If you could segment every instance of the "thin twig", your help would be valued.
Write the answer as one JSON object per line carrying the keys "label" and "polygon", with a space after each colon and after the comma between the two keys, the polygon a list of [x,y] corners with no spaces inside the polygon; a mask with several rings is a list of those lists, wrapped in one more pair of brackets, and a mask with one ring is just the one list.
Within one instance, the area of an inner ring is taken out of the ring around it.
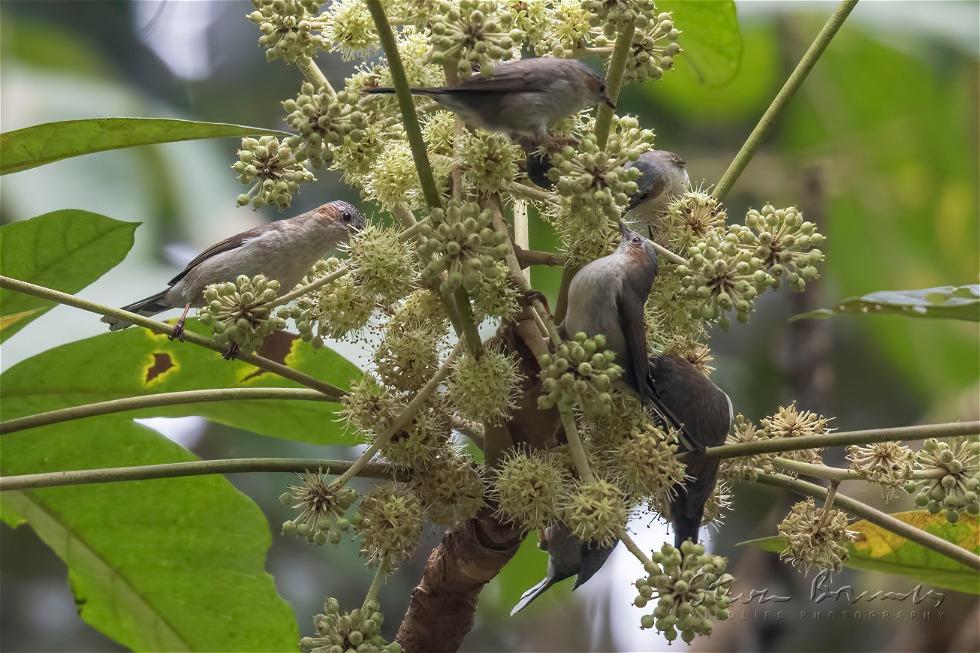
{"label": "thin twig", "polygon": [[0,422],[0,434],[11,433],[22,430],[96,416],[148,408],[208,402],[247,400],[287,400],[332,401],[333,399],[316,390],[301,388],[218,388],[201,390],[170,392],[120,398],[69,407],[8,420]]}
{"label": "thin twig", "polygon": [[362,606],[363,611],[371,601],[377,600],[378,595],[390,571],[389,556],[384,554],[381,559],[372,582],[367,591]]}
{"label": "thin twig", "polygon": [[[830,481],[869,480],[857,471],[849,469],[843,469],[822,464],[813,464],[781,457],[776,457],[773,461],[778,468],[792,472]],[[911,479],[919,479],[940,478],[947,473],[941,470],[916,470],[907,476]]]}
{"label": "thin twig", "polygon": [[835,480],[830,482],[827,495],[822,509],[821,520],[817,528],[817,531],[823,529],[829,521],[832,508],[840,483],[840,481]]}
{"label": "thin twig", "polygon": [[[0,287],[49,300],[105,316],[114,317],[161,334],[173,335],[175,326],[120,309],[107,306],[52,289],[0,275]],[[316,390],[336,400],[346,394],[346,391],[299,371],[261,356],[253,354],[237,353],[235,358]],[[185,330],[182,341],[210,349],[223,354],[227,352],[227,347],[211,339]]]}
{"label": "thin twig", "polygon": [[[264,472],[282,472],[301,473],[305,471],[321,469],[326,473],[337,474],[348,470],[352,465],[351,461],[295,458],[238,458],[194,461],[123,467],[49,472],[0,477],[0,492],[64,486],[222,474]],[[385,464],[363,465],[357,472],[358,476],[372,478],[393,478],[397,476]]]}
{"label": "thin twig", "polygon": [[305,78],[315,86],[322,87],[332,96],[336,96],[336,93],[326,77],[316,63],[311,57],[301,56],[296,61],[297,68],[302,72]]}
{"label": "thin twig", "polygon": [[[921,545],[976,570],[980,570],[980,557],[972,552],[953,543],[936,536],[924,530],[916,528],[890,515],[870,507],[855,499],[838,493],[835,498],[836,505],[848,512],[880,527]],[[829,493],[827,488],[780,474],[771,474],[759,473],[758,480],[762,483],[791,490],[797,493],[819,499],[824,499]]]}
{"label": "thin twig", "polygon": [[836,9],[803,56],[777,95],[773,100],[713,190],[713,196],[722,201],[746,167],[774,124],[777,118],[790,101],[850,13],[857,4],[858,0],[843,0]]}
{"label": "thin twig", "polygon": [[522,269],[526,268],[532,265],[540,265],[560,267],[564,265],[566,260],[565,256],[551,252],[525,249],[518,244],[515,244],[515,251],[519,264]]}

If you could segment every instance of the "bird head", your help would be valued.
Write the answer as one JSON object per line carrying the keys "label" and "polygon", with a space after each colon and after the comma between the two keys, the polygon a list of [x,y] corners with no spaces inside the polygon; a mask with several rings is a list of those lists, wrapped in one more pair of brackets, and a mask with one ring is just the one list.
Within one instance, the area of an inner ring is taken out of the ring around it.
{"label": "bird head", "polygon": [[626,255],[630,260],[641,268],[655,275],[658,270],[658,254],[651,241],[628,227],[624,222],[620,221],[619,225],[621,234],[621,240],[617,251]]}
{"label": "bird head", "polygon": [[333,224],[344,226],[350,233],[356,233],[364,227],[365,223],[365,219],[358,209],[349,203],[344,201],[334,201],[323,205],[316,210],[318,217]]}
{"label": "bird head", "polygon": [[595,105],[599,104],[603,104],[615,110],[616,106],[608,94],[607,85],[605,78],[597,73],[590,67],[580,62],[575,62],[579,64],[576,68],[582,76],[584,80],[586,88],[592,95],[592,100],[591,104]]}

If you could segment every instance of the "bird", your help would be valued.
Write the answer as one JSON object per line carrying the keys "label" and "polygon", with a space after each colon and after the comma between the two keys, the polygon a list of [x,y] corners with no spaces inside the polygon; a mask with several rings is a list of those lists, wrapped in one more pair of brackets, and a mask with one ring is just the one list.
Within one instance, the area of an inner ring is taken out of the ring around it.
{"label": "bird", "polygon": [[[692,438],[705,447],[718,446],[724,443],[733,420],[733,407],[728,395],[692,364],[681,356],[666,353],[648,359],[650,374],[667,409],[682,422]],[[574,536],[564,523],[559,523],[545,528],[545,534],[539,545],[549,553],[547,573],[544,579],[526,591],[511,612],[512,617],[555,584],[576,575],[574,590],[589,580],[605,563],[618,543],[606,546],[585,542]],[[697,544],[706,501],[716,486],[719,461],[701,457],[695,452],[688,455],[685,461],[685,479],[671,489],[669,508],[675,547],[680,549],[685,539]]]}
{"label": "bird", "polygon": [[[577,60],[548,57],[523,59],[496,65],[489,76],[475,75],[454,86],[442,87],[412,88],[411,93],[430,97],[447,109],[461,116],[466,123],[491,131],[503,132],[513,139],[526,143],[544,143],[549,141],[548,128],[563,118],[596,104],[604,104],[614,109],[616,104],[608,97],[605,79],[589,66]],[[368,94],[388,94],[396,92],[392,87],[368,87],[363,90]]]}
{"label": "bird", "polygon": [[[196,257],[159,292],[123,307],[127,311],[149,317],[172,308],[182,308],[183,312],[170,335],[171,339],[182,338],[185,321],[190,308],[202,306],[204,289],[211,284],[233,281],[240,275],[253,276],[262,274],[271,280],[276,280],[283,291],[291,290],[315,264],[321,258],[345,242],[365,225],[365,217],[352,205],[343,201],[333,201],[294,217],[266,224],[232,236],[206,249]],[[101,320],[108,324],[111,331],[126,328],[130,323],[118,317],[105,316]]]}
{"label": "bird", "polygon": [[642,154],[634,161],[628,163],[624,168],[640,170],[640,175],[637,180],[638,191],[630,197],[627,209],[629,218],[653,226],[663,214],[672,198],[683,193],[690,182],[685,160],[676,154],[663,150],[651,150]]}
{"label": "bird", "polygon": [[[651,377],[669,411],[682,423],[692,439],[702,448],[723,445],[734,421],[734,410],[729,396],[707,377],[704,373],[683,357],[672,353],[665,353],[650,359],[649,366]],[[692,452],[685,457],[685,481],[674,487],[670,502],[670,518],[674,535],[674,545],[679,549],[685,540],[690,540],[697,545],[706,502],[715,487],[720,460],[704,458],[699,452]]]}
{"label": "bird", "polygon": [[512,609],[511,616],[515,615],[554,585],[572,576],[577,576],[572,590],[578,588],[592,577],[602,566],[612,552],[613,547],[604,547],[579,540],[564,523],[560,522],[546,528],[538,546],[549,553],[546,577],[538,583],[524,592],[519,600]]}
{"label": "bird", "polygon": [[620,220],[621,241],[613,254],[589,262],[575,274],[569,286],[567,312],[560,329],[567,334],[585,333],[590,337],[600,334],[605,336],[607,348],[616,353],[616,362],[623,370],[622,380],[626,387],[657,415],[665,423],[679,430],[681,443],[687,451],[702,449],[685,431],[683,425],[662,402],[655,384],[650,376],[643,308],[658,273],[659,266],[657,252],[650,240],[630,229]]}

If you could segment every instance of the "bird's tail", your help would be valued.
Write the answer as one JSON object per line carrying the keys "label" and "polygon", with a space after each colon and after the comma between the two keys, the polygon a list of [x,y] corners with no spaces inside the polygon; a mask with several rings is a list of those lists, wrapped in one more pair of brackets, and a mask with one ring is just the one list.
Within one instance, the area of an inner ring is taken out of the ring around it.
{"label": "bird's tail", "polygon": [[[146,298],[120,308],[143,316],[150,317],[173,307],[162,303],[163,296],[169,291],[169,288]],[[101,321],[108,324],[111,332],[131,326],[131,323],[119,318],[110,316],[104,316]]]}
{"label": "bird's tail", "polygon": [[555,584],[556,580],[550,577],[546,577],[537,584],[527,590],[513,608],[510,614],[512,616],[524,609],[525,607]]}
{"label": "bird's tail", "polygon": [[[443,93],[445,89],[435,88],[410,88],[411,94],[424,95],[437,95]],[[369,87],[362,90],[366,94],[392,94],[396,92],[393,87]]]}

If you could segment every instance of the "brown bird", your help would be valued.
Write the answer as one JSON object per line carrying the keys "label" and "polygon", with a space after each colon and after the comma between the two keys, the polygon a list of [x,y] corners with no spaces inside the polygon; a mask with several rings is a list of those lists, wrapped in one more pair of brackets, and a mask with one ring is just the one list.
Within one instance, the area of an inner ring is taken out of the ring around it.
{"label": "brown bird", "polygon": [[[260,274],[279,282],[281,292],[289,292],[314,265],[317,261],[349,239],[350,234],[361,229],[365,222],[363,215],[352,205],[343,201],[334,201],[297,216],[263,225],[232,236],[208,248],[191,261],[178,275],[171,279],[166,289],[121,308],[145,316],[151,316],[172,308],[182,308],[183,312],[175,327],[171,338],[182,336],[184,323],[190,308],[203,306],[203,291],[210,284],[233,281],[240,275],[253,276]],[[131,325],[118,318],[106,316],[101,319],[114,331]]]}

